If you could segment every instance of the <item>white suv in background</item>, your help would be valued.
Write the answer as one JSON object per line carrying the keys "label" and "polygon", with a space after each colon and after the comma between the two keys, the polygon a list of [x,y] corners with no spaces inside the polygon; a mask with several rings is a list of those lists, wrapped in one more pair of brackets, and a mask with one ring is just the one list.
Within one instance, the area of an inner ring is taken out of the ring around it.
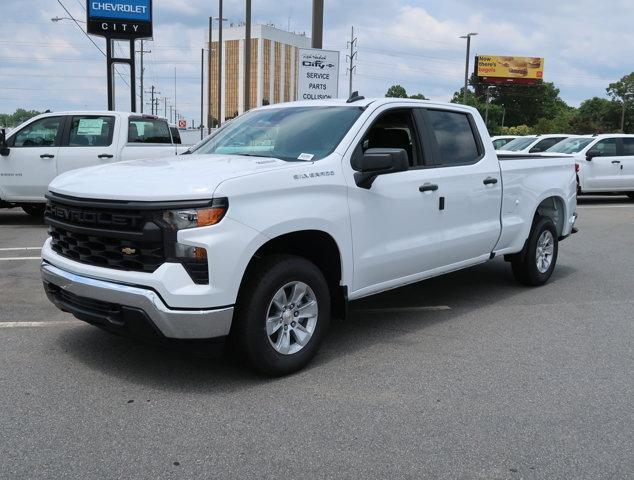
{"label": "white suv in background", "polygon": [[516,139],[520,137],[516,136],[510,135],[501,135],[499,136],[495,136],[491,137],[491,139],[493,143],[494,149],[497,150],[501,149],[503,146]]}
{"label": "white suv in background", "polygon": [[548,152],[567,154],[574,156],[577,167],[578,187],[579,193],[606,193],[619,192],[626,193],[630,198],[634,198],[634,135],[618,134],[603,134],[592,136],[585,136],[570,138],[550,148]]}
{"label": "white suv in background", "polygon": [[558,143],[572,136],[568,134],[548,134],[546,135],[535,135],[519,137],[511,141],[499,148],[499,150],[510,151],[521,153],[539,153],[544,152]]}

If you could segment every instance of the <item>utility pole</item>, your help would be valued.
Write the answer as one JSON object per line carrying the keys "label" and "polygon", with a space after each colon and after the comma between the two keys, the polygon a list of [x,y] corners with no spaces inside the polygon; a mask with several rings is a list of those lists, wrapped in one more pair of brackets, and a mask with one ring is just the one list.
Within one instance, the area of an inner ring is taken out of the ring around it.
{"label": "utility pole", "polygon": [[208,134],[210,134],[213,121],[212,106],[212,89],[211,85],[212,65],[212,39],[213,17],[209,16],[208,41],[208,104],[208,119],[207,123],[208,129]]}
{"label": "utility pole", "polygon": [[174,67],[174,109],[176,113],[177,100],[176,102],[176,67]]}
{"label": "utility pole", "polygon": [[154,85],[152,85],[150,91],[146,91],[145,93],[150,93],[151,95],[151,114],[154,115],[155,113],[155,95],[159,95],[161,92],[156,91],[156,89]]}
{"label": "utility pole", "polygon": [[142,38],[140,41],[141,47],[139,51],[137,51],[140,55],[140,94],[141,114],[144,110],[144,53],[151,53],[151,50],[145,51],[144,48],[144,41]]}
{"label": "utility pole", "polygon": [[348,70],[349,76],[349,93],[348,97],[352,96],[352,78],[353,72],[356,67],[354,65],[354,60],[358,53],[355,49],[355,45],[358,39],[354,37],[354,28],[352,25],[351,30],[351,38],[349,43],[350,49],[350,54],[346,56],[349,60],[349,66]]}
{"label": "utility pole", "polygon": [[625,133],[624,126],[625,128],[625,117],[627,100],[633,96],[634,96],[634,93],[627,93],[627,92],[623,94],[622,101],[621,123],[621,133]]}
{"label": "utility pole", "polygon": [[222,66],[223,54],[222,56],[223,46],[222,34],[223,26],[223,4],[222,0],[219,0],[219,24],[218,47],[217,57],[218,59],[218,70],[217,83],[218,87],[217,92],[217,105],[218,111],[217,126],[220,127],[222,122]]}
{"label": "utility pole", "polygon": [[171,123],[176,123],[175,121],[173,122],[172,121],[173,106],[171,105],[169,106],[170,110],[169,122]]}
{"label": "utility pole", "polygon": [[164,97],[164,116],[167,117],[167,97]]}
{"label": "utility pole", "polygon": [[470,51],[470,47],[471,37],[478,35],[478,33],[472,32],[467,34],[459,37],[467,40],[466,55],[465,72],[464,81],[463,104],[467,104],[467,98],[469,70]]}
{"label": "utility pole", "polygon": [[200,82],[200,136],[202,141],[204,135],[203,128],[204,103],[204,53],[205,51],[203,47],[201,50],[201,59]]}
{"label": "utility pole", "polygon": [[251,49],[251,0],[246,0],[245,17],[245,38],[244,61],[244,113],[250,109],[250,83]]}
{"label": "utility pole", "polygon": [[501,125],[502,129],[504,127],[505,119],[505,114],[506,110],[505,105],[502,105],[503,110],[502,113],[502,120]]}
{"label": "utility pole", "polygon": [[311,36],[312,48],[321,49],[323,42],[323,22],[324,0],[313,0],[312,9],[312,34]]}
{"label": "utility pole", "polygon": [[485,107],[485,125],[489,126],[488,125],[489,104],[490,102],[490,90],[491,86],[487,86],[486,88]]}

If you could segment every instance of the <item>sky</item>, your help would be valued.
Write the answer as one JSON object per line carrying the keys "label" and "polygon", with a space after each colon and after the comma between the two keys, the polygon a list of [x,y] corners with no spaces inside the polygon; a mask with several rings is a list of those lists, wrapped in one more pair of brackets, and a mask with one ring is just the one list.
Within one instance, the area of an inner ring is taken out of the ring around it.
{"label": "sky", "polygon": [[[634,23],[634,0],[478,0],[409,0],[358,0],[354,2],[325,0],[324,49],[340,50],[340,96],[347,96],[346,53],[352,25],[358,42],[358,59],[353,81],[353,89],[368,97],[384,96],[390,84],[402,84],[409,94],[422,93],[433,100],[448,101],[464,82],[465,40],[458,38],[469,32],[479,33],[472,40],[472,54],[534,56],[545,57],[545,80],[554,82],[567,104],[578,106],[584,99],[596,96],[604,97],[607,85],[634,70],[631,34]],[[17,108],[60,110],[106,109],[105,57],[72,20],[52,22],[51,17],[67,17],[61,2],[76,19],[85,20],[85,0],[3,0],[0,34],[0,113],[11,113]],[[200,118],[200,51],[207,37],[207,17],[218,15],[218,2],[214,0],[154,0],[154,39],[145,43],[145,83],[146,90],[154,84],[163,105],[175,105],[188,121]],[[253,0],[252,23],[273,23],[279,28],[310,34],[312,0]],[[117,108],[129,109],[128,68],[121,65],[117,79]],[[244,20],[244,0],[224,0],[224,16],[235,24]],[[90,37],[104,51],[106,42],[99,37]],[[176,89],[173,81],[176,67]]]}

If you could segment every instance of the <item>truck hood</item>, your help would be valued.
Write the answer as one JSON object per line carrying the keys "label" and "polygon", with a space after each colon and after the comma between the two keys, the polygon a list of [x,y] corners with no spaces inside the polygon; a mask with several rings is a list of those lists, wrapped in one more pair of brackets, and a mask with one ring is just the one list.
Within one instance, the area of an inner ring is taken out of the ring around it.
{"label": "truck hood", "polygon": [[93,167],[84,168],[67,172],[55,178],[48,187],[51,192],[75,197],[113,200],[148,201],[210,199],[219,184],[228,179],[272,170],[297,167],[298,164],[272,158],[213,154],[215,155],[188,155],[155,159],[134,160]]}

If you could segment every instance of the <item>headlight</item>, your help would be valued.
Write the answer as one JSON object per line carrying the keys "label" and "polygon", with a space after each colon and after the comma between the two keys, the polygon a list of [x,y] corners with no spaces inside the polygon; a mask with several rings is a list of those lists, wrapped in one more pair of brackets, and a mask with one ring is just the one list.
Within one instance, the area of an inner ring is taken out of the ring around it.
{"label": "headlight", "polygon": [[226,198],[213,199],[210,207],[194,209],[187,208],[181,209],[164,211],[162,216],[163,220],[175,230],[179,230],[207,226],[214,225],[220,222],[226,214],[228,207],[228,202]]}

